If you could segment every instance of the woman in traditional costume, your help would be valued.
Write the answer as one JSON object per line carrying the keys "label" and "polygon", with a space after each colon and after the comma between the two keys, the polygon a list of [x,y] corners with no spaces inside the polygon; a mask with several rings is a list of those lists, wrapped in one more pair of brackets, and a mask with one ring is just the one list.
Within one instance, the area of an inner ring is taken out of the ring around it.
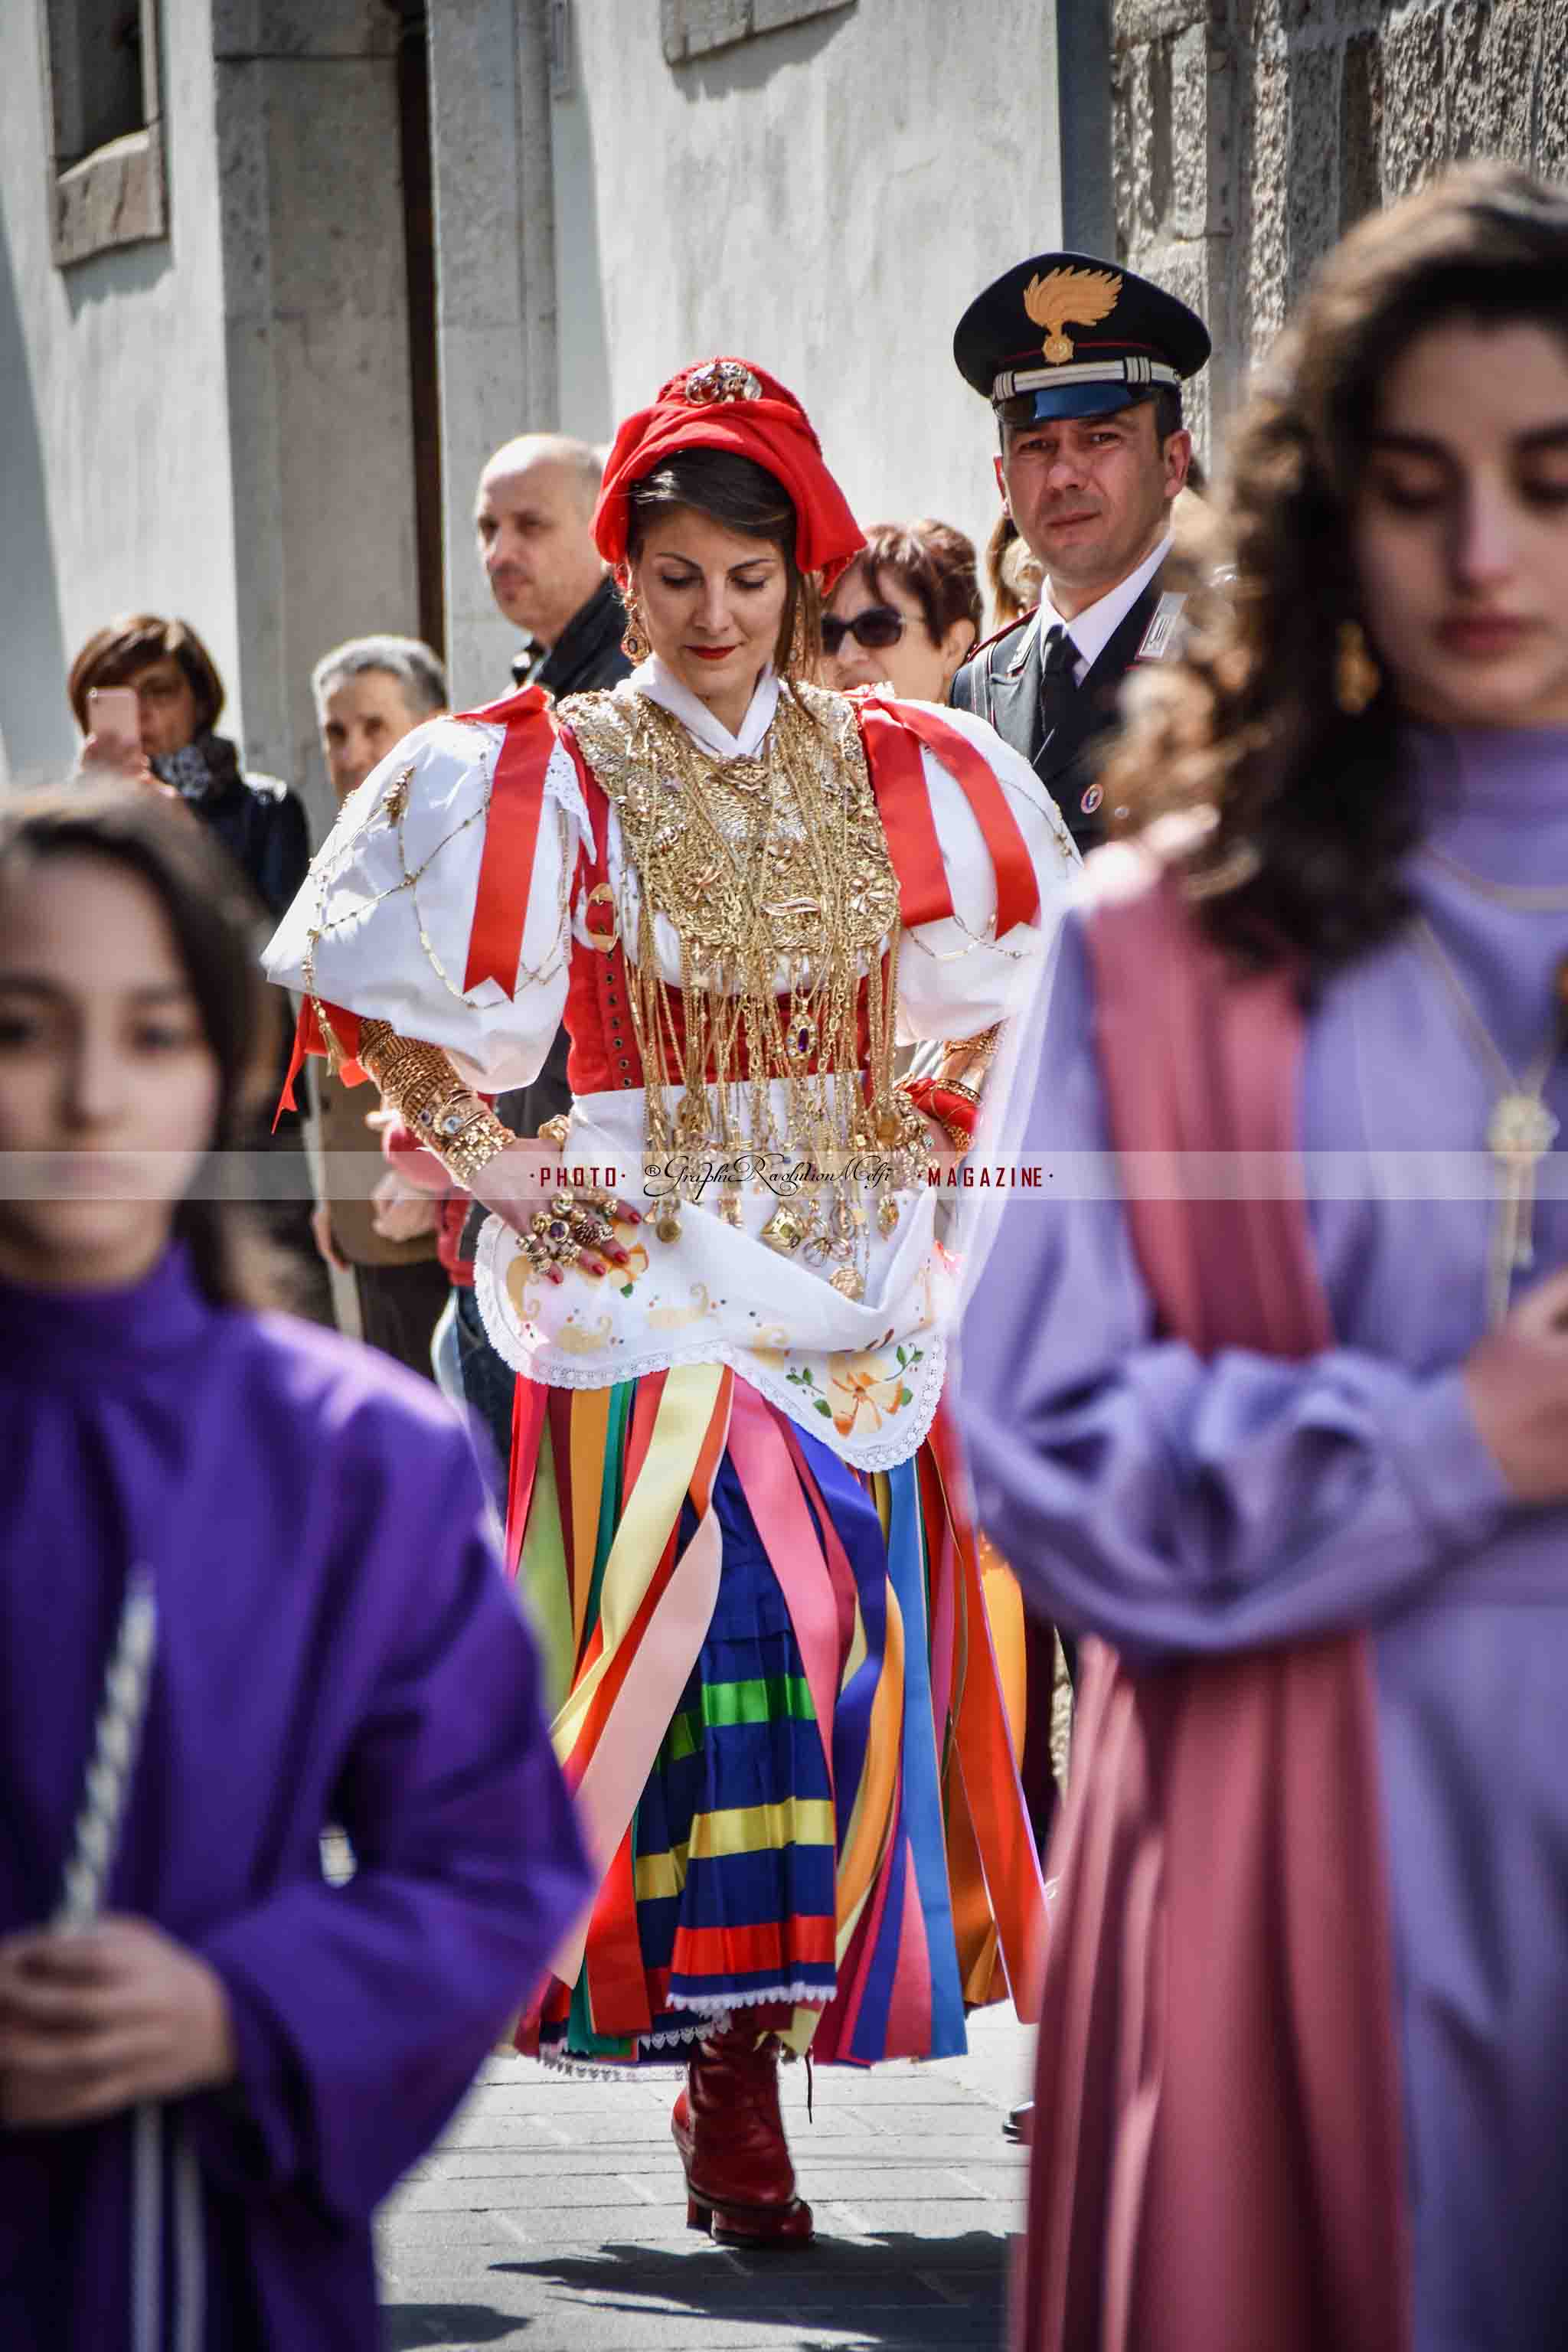
{"label": "woman in traditional costume", "polygon": [[[586,1897],[586,1864],[538,1701],[535,1654],[485,1530],[487,1506],[463,1434],[428,1388],[357,1345],[254,1307],[258,1276],[203,1173],[214,1146],[234,1151],[275,1076],[279,1024],[255,961],[254,909],[226,855],[187,817],[119,788],[14,803],[0,818],[0,1139],[10,1180],[0,1211],[0,2344],[16,2352],[259,2352],[379,2344],[371,2220],[375,2204],[443,2128],[516,1999]],[[348,1832],[356,1867],[346,1885],[324,1880],[321,1841],[329,1822]]]}
{"label": "woman in traditional costume", "polygon": [[[838,697],[811,685],[818,595],[861,542],[799,403],[761,371],[728,358],[682,372],[619,431],[595,527],[627,596],[637,670],[623,687],[552,706],[535,692],[419,730],[352,801],[269,954],[271,975],[307,992],[303,1038],[367,1069],[412,1129],[492,1208],[476,1274],[488,1329],[519,1370],[510,1536],[555,1677],[556,1734],[601,1875],[590,1928],[560,1950],[519,2046],[605,2073],[690,2062],[674,2121],[695,2224],[737,2242],[798,2243],[812,2234],[779,2120],[778,2046],[850,2063],[962,2052],[965,2007],[1025,1989],[1040,1894],[983,1581],[939,1418],[950,1272],[934,1241],[929,1151],[968,1142],[994,1033],[1037,982],[1075,860],[1048,795],[985,726],[921,706]],[[572,1034],[573,1113],[551,1161],[599,1175],[599,1193],[562,1192],[469,1091],[527,1084],[563,1015]],[[893,1082],[900,1039],[942,1040],[944,1066],[913,1097]],[[1011,1587],[991,1579],[1004,1649],[1014,1633]],[[648,1193],[641,1223],[610,1193]]]}
{"label": "woman in traditional costume", "polygon": [[1122,1196],[1058,1202],[1049,1220],[1008,1207],[970,1311],[962,1391],[980,1517],[1053,1619],[1099,1639],[1080,1688],[1040,2033],[1023,2343],[1039,2347],[1454,2352],[1561,2341],[1568,2287],[1568,1210],[1552,1142],[1568,1113],[1568,195],[1498,165],[1461,171],[1356,229],[1324,267],[1234,438],[1229,600],[1128,734],[1107,796],[1163,787],[1162,823],[1093,863],[1034,1048],[1026,1150],[1122,1156]]}

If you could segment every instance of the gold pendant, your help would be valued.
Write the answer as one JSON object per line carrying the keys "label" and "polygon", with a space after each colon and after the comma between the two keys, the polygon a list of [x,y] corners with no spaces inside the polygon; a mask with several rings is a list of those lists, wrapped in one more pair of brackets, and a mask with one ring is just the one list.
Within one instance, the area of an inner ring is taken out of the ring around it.
{"label": "gold pendant", "polygon": [[783,1205],[773,1213],[762,1229],[760,1239],[780,1255],[790,1255],[798,1248],[809,1231],[809,1224],[794,1207]]}
{"label": "gold pendant", "polygon": [[890,1236],[899,1224],[900,1213],[897,1202],[890,1197],[885,1196],[878,1207],[877,1221],[879,1233],[885,1237]]}
{"label": "gold pendant", "polygon": [[668,1245],[678,1242],[681,1235],[682,1227],[679,1216],[673,1209],[666,1209],[661,1211],[655,1223],[655,1234],[660,1243]]}
{"label": "gold pendant", "polygon": [[851,1301],[858,1301],[863,1297],[864,1284],[862,1276],[853,1265],[846,1265],[838,1267],[830,1278],[830,1284],[833,1288]]}

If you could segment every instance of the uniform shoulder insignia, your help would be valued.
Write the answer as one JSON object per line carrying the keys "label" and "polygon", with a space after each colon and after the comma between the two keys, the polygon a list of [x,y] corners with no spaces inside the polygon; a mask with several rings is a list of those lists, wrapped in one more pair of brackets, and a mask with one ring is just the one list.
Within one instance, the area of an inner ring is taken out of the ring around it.
{"label": "uniform shoulder insignia", "polygon": [[1173,659],[1181,652],[1184,636],[1184,615],[1188,598],[1184,592],[1169,591],[1162,594],[1133,657],[1134,663]]}

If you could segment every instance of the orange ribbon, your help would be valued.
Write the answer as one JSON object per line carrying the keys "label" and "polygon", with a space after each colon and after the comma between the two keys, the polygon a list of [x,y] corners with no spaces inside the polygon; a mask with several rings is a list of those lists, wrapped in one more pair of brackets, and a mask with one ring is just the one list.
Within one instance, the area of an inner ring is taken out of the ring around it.
{"label": "orange ribbon", "polygon": [[858,699],[861,730],[879,811],[900,878],[901,917],[906,928],[952,916],[954,911],[920,754],[922,745],[959,782],[981,827],[997,882],[996,937],[1003,937],[1017,924],[1035,920],[1040,908],[1035,868],[1022,834],[990,764],[964,734],[928,710],[868,695]]}

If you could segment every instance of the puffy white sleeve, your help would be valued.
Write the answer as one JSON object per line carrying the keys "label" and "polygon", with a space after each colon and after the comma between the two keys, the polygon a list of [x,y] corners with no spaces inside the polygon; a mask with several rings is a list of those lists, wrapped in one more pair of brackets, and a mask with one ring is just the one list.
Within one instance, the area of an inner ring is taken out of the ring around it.
{"label": "puffy white sleeve", "polygon": [[505,730],[498,725],[441,718],[425,723],[394,749],[350,798],[264,954],[265,968],[274,982],[390,1024],[400,1034],[445,1047],[467,1081],[491,1092],[527,1085],[537,1076],[560,1024],[567,993],[569,893],[589,823],[570,755],[557,743],[547,766],[514,994],[490,978],[467,992],[463,987],[496,763]]}
{"label": "puffy white sleeve", "polygon": [[900,1038],[903,1043],[965,1037],[1011,1017],[1030,1003],[1042,978],[1060,917],[1074,891],[1080,866],[1079,854],[1052,798],[1028,764],[987,722],[968,712],[943,706],[934,715],[965,735],[984,758],[1001,788],[1034,867],[1040,902],[1036,919],[996,938],[997,879],[981,824],[961,783],[927,749],[921,750],[925,779],[953,908],[952,917],[914,927],[903,936],[898,978]]}

